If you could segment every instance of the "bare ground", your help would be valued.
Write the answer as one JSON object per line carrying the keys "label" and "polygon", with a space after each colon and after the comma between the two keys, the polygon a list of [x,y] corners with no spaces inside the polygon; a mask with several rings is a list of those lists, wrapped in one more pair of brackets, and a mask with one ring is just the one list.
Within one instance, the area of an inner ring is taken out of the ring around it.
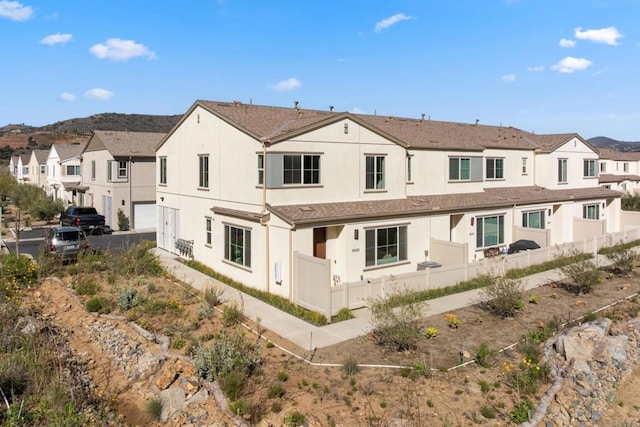
{"label": "bare ground", "polygon": [[[517,342],[526,332],[535,330],[554,317],[567,322],[640,291],[639,275],[635,272],[629,277],[606,280],[588,295],[576,295],[552,284],[527,293],[537,295],[537,304],[528,303],[514,319],[498,319],[476,306],[454,311],[461,324],[452,329],[443,315],[423,319],[422,327],[435,326],[439,332],[434,339],[422,339],[417,349],[400,353],[379,346],[369,337],[362,337],[319,350],[313,355],[313,363],[341,364],[349,355],[362,364],[414,366],[417,362],[434,369],[426,376],[391,368],[363,368],[354,376],[345,376],[339,367],[313,366],[292,355],[308,356],[306,351],[267,331],[263,334],[277,346],[268,349],[264,341],[248,333],[248,339],[261,343],[263,362],[260,374],[245,385],[243,398],[253,404],[253,414],[245,418],[252,424],[265,426],[282,425],[285,416],[295,411],[301,412],[310,426],[339,426],[396,425],[421,426],[512,425],[508,414],[520,398],[505,383],[501,365],[488,369],[471,364],[461,369],[445,370],[461,362],[461,354],[473,357],[479,345],[485,341],[493,349],[501,349]],[[68,344],[94,361],[91,365],[92,375],[100,390],[112,400],[129,425],[153,425],[144,409],[147,401],[159,393],[152,383],[129,383],[125,377],[81,330],[96,317],[85,310],[81,300],[70,292],[71,278],[64,278],[65,285],[53,280],[45,280],[30,296],[28,303],[49,314],[51,320],[62,328],[75,331]],[[123,313],[150,331],[172,335],[173,343],[194,341],[221,330],[221,314],[197,322],[197,310],[202,301],[188,290],[188,286],[162,279],[155,279],[154,296],[180,301],[178,316],[155,318],[141,314]],[[616,400],[610,407],[611,416],[623,421],[636,422],[639,418],[638,373],[621,384]],[[233,425],[232,417],[220,410],[212,398],[205,408],[210,414],[209,421]],[[626,311],[636,313],[638,305],[634,300],[626,303],[628,310],[614,309],[608,314],[623,318]],[[276,384],[284,388],[281,396],[269,397],[269,389]],[[484,418],[482,407],[494,408],[496,418]],[[190,354],[190,346],[174,345],[175,353]],[[508,351],[502,354],[503,360],[519,360],[516,352]],[[113,287],[102,280],[103,294],[113,293]],[[490,392],[481,392],[480,382],[490,385]],[[171,425],[188,425],[183,416]],[[122,321],[118,326],[134,334]]]}

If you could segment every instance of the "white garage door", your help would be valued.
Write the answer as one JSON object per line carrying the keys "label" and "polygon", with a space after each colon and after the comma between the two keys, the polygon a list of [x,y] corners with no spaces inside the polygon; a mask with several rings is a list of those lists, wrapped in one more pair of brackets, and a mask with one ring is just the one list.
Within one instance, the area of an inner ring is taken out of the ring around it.
{"label": "white garage door", "polygon": [[157,213],[157,208],[155,203],[146,203],[144,204],[140,203],[138,204],[134,204],[134,213],[133,228],[137,230],[144,229],[155,229],[157,225],[157,221],[156,217]]}

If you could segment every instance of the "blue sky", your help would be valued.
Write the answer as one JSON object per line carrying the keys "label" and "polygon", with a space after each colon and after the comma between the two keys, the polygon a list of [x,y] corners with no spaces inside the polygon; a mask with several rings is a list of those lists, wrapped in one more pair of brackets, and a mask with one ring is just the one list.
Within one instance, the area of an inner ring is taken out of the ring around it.
{"label": "blue sky", "polygon": [[602,135],[626,141],[640,141],[640,0],[306,0],[186,0],[182,1],[114,0],[91,1],[0,0],[0,49],[3,67],[0,73],[0,124],[21,123],[37,126],[98,113],[183,114],[196,99],[251,102],[262,105],[291,106],[298,100],[302,108],[357,112],[419,118],[422,113],[435,120],[510,126],[538,133],[577,132],[585,138]]}

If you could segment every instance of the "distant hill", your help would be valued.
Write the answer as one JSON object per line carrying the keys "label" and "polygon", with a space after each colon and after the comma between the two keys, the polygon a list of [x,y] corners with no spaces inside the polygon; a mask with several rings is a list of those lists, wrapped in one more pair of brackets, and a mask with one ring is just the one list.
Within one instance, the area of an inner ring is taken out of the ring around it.
{"label": "distant hill", "polygon": [[172,115],[168,116],[135,114],[103,113],[83,118],[76,118],[58,122],[40,127],[36,127],[22,124],[10,124],[0,128],[0,147],[8,146],[14,149],[26,148],[31,149],[37,148],[48,149],[53,143],[85,143],[89,138],[93,130],[104,130],[142,132],[167,132],[181,119],[182,115]]}
{"label": "distant hill", "polygon": [[625,152],[634,151],[640,151],[640,141],[620,141],[610,138],[602,136],[598,136],[587,140],[590,144],[599,147],[613,149],[619,151]]}

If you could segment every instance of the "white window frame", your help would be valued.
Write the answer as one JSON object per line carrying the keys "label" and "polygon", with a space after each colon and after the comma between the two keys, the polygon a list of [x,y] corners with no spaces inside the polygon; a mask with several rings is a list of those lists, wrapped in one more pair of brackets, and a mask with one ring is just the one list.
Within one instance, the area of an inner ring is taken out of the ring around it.
{"label": "white window frame", "polygon": [[[494,157],[489,157],[485,159],[485,176],[487,180],[504,180],[504,158]],[[493,176],[489,176],[490,164],[492,165]],[[500,172],[500,176],[497,176],[499,170]],[[500,164],[500,167],[497,165]]]}
{"label": "white window frame", "polygon": [[[522,213],[522,227],[526,228],[545,229],[545,210],[536,210],[534,211],[528,211]],[[536,216],[539,217],[537,221],[533,221],[531,219]],[[538,222],[539,226],[532,225],[532,221],[535,224],[535,222]]]}
{"label": "white window frame", "polygon": [[212,223],[213,221],[211,217],[205,217],[205,246],[210,247],[211,247],[212,243]]}
{"label": "white window frame", "polygon": [[[408,260],[408,229],[407,225],[391,226],[365,229],[365,267],[371,267],[393,265],[404,262]],[[390,230],[394,230],[395,236],[389,236]],[[394,241],[388,240],[392,237],[395,237]]]}
{"label": "white window frame", "polygon": [[[505,226],[504,222],[505,214],[499,214],[497,215],[491,215],[476,217],[476,244],[477,248],[483,248],[492,247],[504,244],[505,239],[504,236]],[[489,240],[489,237],[495,237],[486,233],[487,229],[487,221],[493,218],[497,219],[495,225],[496,229],[495,242],[493,240]]]}
{"label": "white window frame", "polygon": [[592,204],[587,204],[583,205],[583,219],[590,219],[599,220],[600,218],[600,204],[598,203],[590,203]]}
{"label": "white window frame", "polygon": [[559,183],[563,184],[568,182],[568,159],[566,158],[559,158],[558,161],[558,183]]}
{"label": "white window frame", "polygon": [[198,154],[199,170],[199,174],[198,189],[208,189],[209,187],[210,168],[209,167],[209,154]]}
{"label": "white window frame", "polygon": [[[471,181],[471,157],[449,157],[449,181]],[[467,164],[466,171],[463,167],[463,161]],[[456,163],[457,165],[456,169],[452,168],[452,164]],[[466,172],[468,176],[464,176],[464,172]],[[454,171],[457,172],[454,176]]]}
{"label": "white window frame", "polygon": [[606,162],[602,161],[603,162],[599,162],[599,166],[601,174],[602,173],[606,173]]}
{"label": "white window frame", "polygon": [[413,183],[413,155],[407,155],[406,159],[407,163],[406,168],[407,166],[407,178],[406,176],[407,183]]}
{"label": "white window frame", "polygon": [[386,172],[385,173],[386,163],[386,155],[376,155],[373,154],[365,156],[365,189],[370,191],[381,190],[385,190]]}
{"label": "white window frame", "polygon": [[598,174],[597,159],[584,159],[583,164],[583,177],[586,178],[592,178],[597,177]]}
{"label": "white window frame", "polygon": [[527,157],[522,157],[522,175],[527,175],[528,173]]}
{"label": "white window frame", "polygon": [[318,154],[305,154],[287,153],[283,155],[283,172],[282,181],[284,186],[293,185],[320,185],[321,156]]}
{"label": "white window frame", "polygon": [[[228,224],[224,224],[224,229],[225,234],[224,243],[224,259],[230,262],[247,268],[251,268],[251,230],[246,228],[241,227]],[[239,244],[237,239],[241,234],[241,241]]]}
{"label": "white window frame", "polygon": [[628,173],[629,171],[629,162],[624,162],[623,165],[623,172]]}
{"label": "white window frame", "polygon": [[[80,176],[81,174],[81,172],[80,165],[65,165],[65,168],[66,176]],[[70,169],[72,173],[69,173]]]}
{"label": "white window frame", "polygon": [[261,186],[265,185],[265,178],[264,174],[265,170],[264,165],[264,153],[263,155],[262,153],[257,155],[257,159],[258,181],[258,185]]}
{"label": "white window frame", "polygon": [[167,162],[168,160],[166,156],[163,156],[159,157],[159,184],[162,185],[167,185]]}

